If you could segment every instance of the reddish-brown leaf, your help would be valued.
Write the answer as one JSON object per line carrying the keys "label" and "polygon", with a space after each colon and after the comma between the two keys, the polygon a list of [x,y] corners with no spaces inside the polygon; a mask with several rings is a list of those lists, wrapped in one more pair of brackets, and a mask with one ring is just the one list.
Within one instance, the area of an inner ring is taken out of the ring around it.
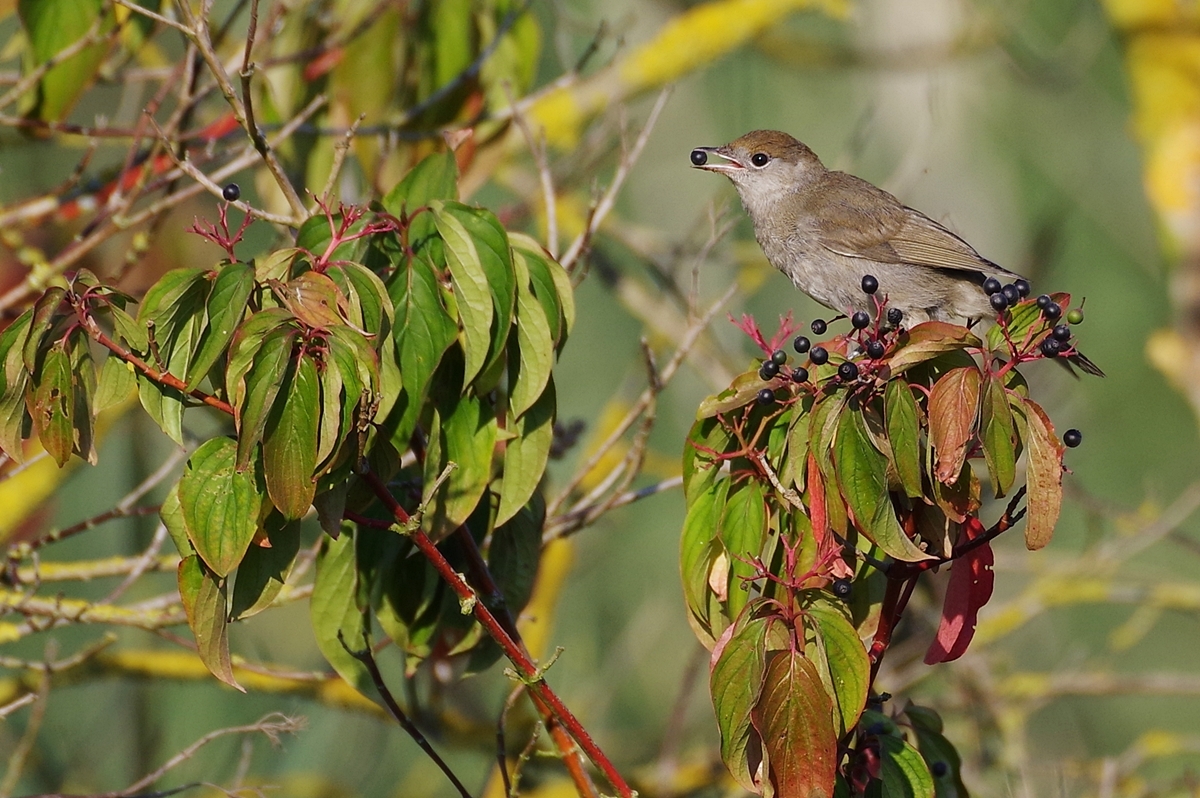
{"label": "reddish-brown leaf", "polygon": [[957,479],[965,459],[976,425],[982,376],[978,368],[972,366],[956,368],[946,373],[932,388],[929,400],[929,426],[931,439],[937,455],[935,475],[940,482],[951,484]]}
{"label": "reddish-brown leaf", "polygon": [[[964,654],[973,638],[979,610],[990,600],[994,588],[993,554],[989,543],[983,543],[956,560],[952,567],[938,631],[925,656],[926,665],[955,660]],[[972,540],[985,533],[977,518],[970,518],[963,528],[965,539]]]}
{"label": "reddish-brown leaf", "polygon": [[1034,550],[1042,548],[1050,541],[1061,510],[1062,496],[1062,460],[1064,447],[1055,434],[1052,423],[1038,404],[1017,394],[1011,394],[1016,407],[1024,418],[1025,447],[1027,454],[1026,484],[1027,490],[1028,519],[1025,534],[1027,549]]}
{"label": "reddish-brown leaf", "polygon": [[752,714],[753,723],[762,739],[771,779],[777,798],[826,798],[834,793],[837,758],[837,736],[833,724],[831,700],[813,663],[798,652],[783,650],[770,653],[764,676],[762,692]]}

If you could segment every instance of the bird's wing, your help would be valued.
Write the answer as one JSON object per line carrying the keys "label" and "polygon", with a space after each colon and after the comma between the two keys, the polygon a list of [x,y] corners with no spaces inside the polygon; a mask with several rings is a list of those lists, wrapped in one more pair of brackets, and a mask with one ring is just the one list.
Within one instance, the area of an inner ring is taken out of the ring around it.
{"label": "bird's wing", "polygon": [[1013,274],[979,255],[968,243],[946,228],[918,211],[904,206],[890,194],[866,182],[842,173],[830,173],[838,177],[823,187],[824,198],[836,211],[819,217],[815,232],[818,242],[829,251],[847,257],[867,259],[887,263],[904,263],[933,268],[977,274]]}

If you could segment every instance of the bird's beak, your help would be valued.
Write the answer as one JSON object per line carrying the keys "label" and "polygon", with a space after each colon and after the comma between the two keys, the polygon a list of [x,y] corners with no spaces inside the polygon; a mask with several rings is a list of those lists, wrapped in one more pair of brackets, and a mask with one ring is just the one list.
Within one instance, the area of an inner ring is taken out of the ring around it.
{"label": "bird's beak", "polygon": [[[731,154],[726,147],[698,147],[691,152],[691,162],[694,168],[710,171],[728,173],[746,168],[737,158]],[[714,161],[711,156],[715,156],[718,160]]]}

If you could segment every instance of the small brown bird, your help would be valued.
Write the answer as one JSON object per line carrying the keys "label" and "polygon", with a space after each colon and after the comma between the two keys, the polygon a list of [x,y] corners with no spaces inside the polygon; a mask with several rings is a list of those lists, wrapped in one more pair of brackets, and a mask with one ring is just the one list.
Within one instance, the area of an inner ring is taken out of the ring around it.
{"label": "small brown bird", "polygon": [[[931,319],[969,325],[997,314],[983,285],[991,277],[1006,285],[1021,277],[982,257],[967,242],[924,214],[902,204],[893,195],[853,175],[827,169],[811,149],[785,132],[757,129],[721,147],[698,147],[690,155],[695,168],[722,173],[732,181],[753,224],[755,236],[770,263],[790,278],[797,287],[820,303],[845,314],[858,309],[874,310],[862,292],[862,278],[869,274],[878,279],[879,293],[887,295],[889,307],[901,309],[905,327]],[[1092,362],[1079,355],[1070,359],[1088,373],[1103,374]]]}

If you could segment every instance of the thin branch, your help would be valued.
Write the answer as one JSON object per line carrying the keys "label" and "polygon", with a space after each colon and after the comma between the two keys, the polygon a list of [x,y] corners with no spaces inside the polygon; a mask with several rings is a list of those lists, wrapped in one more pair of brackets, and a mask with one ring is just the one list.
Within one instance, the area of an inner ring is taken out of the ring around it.
{"label": "thin branch", "polygon": [[512,118],[524,138],[537,167],[545,209],[547,222],[547,248],[551,256],[557,260],[559,252],[559,242],[556,193],[553,182],[553,177],[549,163],[546,141],[544,134],[536,138],[530,128],[524,114],[516,109],[516,103],[509,85],[505,83],[505,91],[513,112]]}
{"label": "thin branch", "polygon": [[294,224],[299,224],[307,215],[302,200],[275,155],[274,149],[261,131],[252,127],[253,121],[247,114],[246,107],[238,96],[223,65],[214,50],[209,35],[207,18],[202,15],[194,15],[186,0],[176,0],[176,6],[189,29],[183,33],[195,44],[231,109],[238,124],[244,129],[254,145],[255,149],[270,172],[292,210]]}
{"label": "thin branch", "polygon": [[364,628],[364,641],[367,645],[361,650],[352,649],[345,640],[340,629],[338,633],[338,639],[347,653],[366,667],[374,685],[392,716],[404,730],[443,773],[463,798],[471,798],[470,793],[450,767],[440,756],[419,729],[401,708],[388,688],[373,656],[367,635],[369,624]]}
{"label": "thin branch", "polygon": [[[417,528],[407,535],[459,598],[464,613],[470,612],[493,640],[495,640],[520,675],[521,680],[561,725],[565,728],[596,766],[602,771],[612,787],[624,798],[632,798],[633,792],[610,761],[579,721],[547,684],[544,675],[521,645],[512,638],[467,582],[450,564],[423,530]],[[366,471],[361,476],[403,529],[409,523],[411,518],[391,494],[387,487],[374,472]]]}
{"label": "thin branch", "polygon": [[103,797],[120,798],[131,795],[152,785],[171,770],[191,758],[202,748],[214,740],[230,735],[262,734],[268,738],[273,745],[278,745],[283,734],[293,734],[303,730],[306,724],[302,718],[291,718],[281,713],[271,713],[253,724],[225,728],[208,733],[172,757],[160,767],[130,785],[124,790]]}
{"label": "thin branch", "polygon": [[[622,420],[547,506],[547,517],[553,525],[558,510],[607,453],[633,425],[655,398],[658,393],[652,385],[647,387]],[[694,321],[685,332],[675,353],[659,374],[660,389],[668,384],[706,327],[738,289],[734,283],[728,288],[723,296],[714,303],[704,315]]]}
{"label": "thin branch", "polygon": [[661,91],[644,125],[632,148],[621,158],[611,184],[589,214],[587,225],[571,244],[560,262],[569,272],[573,272],[576,262],[589,246],[591,239],[615,204],[616,197],[639,157],[672,91],[669,87]]}
{"label": "thin branch", "polygon": [[[50,673],[47,669],[42,672],[39,681],[34,704],[23,735],[9,757],[4,777],[0,782],[0,798],[8,798],[19,782],[26,760],[33,749],[45,715],[50,687]],[[47,659],[51,659],[52,655],[48,650]]]}

